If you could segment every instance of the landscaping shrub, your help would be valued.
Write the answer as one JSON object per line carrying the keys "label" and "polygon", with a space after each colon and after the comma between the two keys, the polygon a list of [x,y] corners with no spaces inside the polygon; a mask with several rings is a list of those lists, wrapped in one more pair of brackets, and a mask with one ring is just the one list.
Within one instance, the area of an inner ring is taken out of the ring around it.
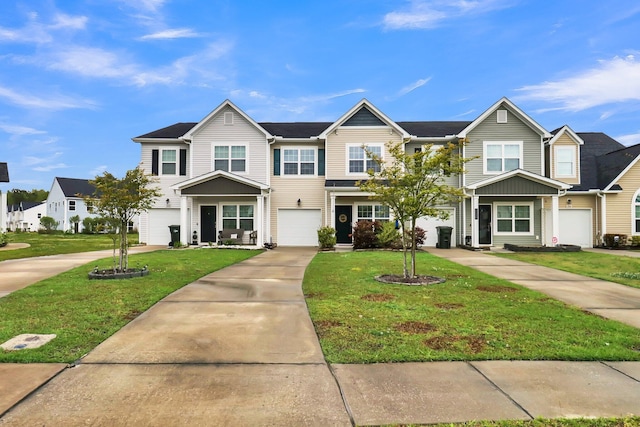
{"label": "landscaping shrub", "polygon": [[[414,234],[415,232],[415,239],[416,247],[419,247],[423,245],[425,241],[426,234],[425,230],[419,227],[416,227],[413,231]],[[407,236],[408,241],[411,242],[411,238],[412,232],[411,230],[406,230],[405,232]]]}
{"label": "landscaping shrub", "polygon": [[44,216],[40,218],[40,223],[41,227],[38,231],[39,233],[50,234],[56,230],[59,224],[60,223],[53,218],[48,216]]}
{"label": "landscaping shrub", "polygon": [[383,222],[380,230],[377,236],[378,245],[377,246],[385,248],[394,248],[396,249],[402,247],[401,236],[398,230],[397,230],[394,222]]}
{"label": "landscaping shrub", "polygon": [[353,228],[353,234],[352,234],[354,249],[366,249],[378,247],[377,233],[379,233],[382,227],[381,223],[379,221],[359,220]]}
{"label": "landscaping shrub", "polygon": [[640,246],[640,236],[632,236],[631,239],[631,246],[636,247]]}
{"label": "landscaping shrub", "polygon": [[604,234],[604,245],[611,248],[616,247],[626,246],[628,237],[626,234]]}
{"label": "landscaping shrub", "polygon": [[0,247],[6,246],[8,243],[8,237],[7,233],[0,233]]}
{"label": "landscaping shrub", "polygon": [[329,249],[334,248],[337,242],[336,234],[336,230],[332,227],[328,226],[323,226],[317,230],[319,245],[321,249]]}

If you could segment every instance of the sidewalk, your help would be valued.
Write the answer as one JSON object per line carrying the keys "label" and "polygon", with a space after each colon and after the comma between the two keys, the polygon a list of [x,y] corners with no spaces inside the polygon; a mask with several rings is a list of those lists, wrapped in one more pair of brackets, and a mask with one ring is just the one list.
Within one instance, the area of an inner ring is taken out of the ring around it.
{"label": "sidewalk", "polygon": [[[23,374],[26,369],[33,373],[34,365],[0,364],[0,396],[4,396],[3,382],[23,388],[23,396],[0,407],[0,415],[13,406],[0,420],[0,425],[22,426],[41,425],[213,425],[338,426],[449,422],[544,417],[614,417],[640,413],[640,363],[517,361],[407,363],[360,365],[326,365],[300,289],[304,271],[316,251],[306,248],[278,248],[211,274],[171,294],[93,350],[75,367],[51,366],[52,372],[38,376]],[[439,255],[481,266],[509,270],[509,259],[501,267],[499,257],[459,250],[439,250]],[[564,280],[553,282],[564,287]]]}

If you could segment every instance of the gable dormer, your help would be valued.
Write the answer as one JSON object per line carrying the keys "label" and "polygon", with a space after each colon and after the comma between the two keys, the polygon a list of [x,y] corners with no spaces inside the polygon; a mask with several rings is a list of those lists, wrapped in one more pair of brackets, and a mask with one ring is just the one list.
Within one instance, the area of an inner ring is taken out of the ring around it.
{"label": "gable dormer", "polygon": [[545,148],[545,174],[550,178],[572,184],[578,185],[581,183],[580,168],[580,150],[584,142],[569,126],[565,125],[554,133],[553,137],[547,144]]}

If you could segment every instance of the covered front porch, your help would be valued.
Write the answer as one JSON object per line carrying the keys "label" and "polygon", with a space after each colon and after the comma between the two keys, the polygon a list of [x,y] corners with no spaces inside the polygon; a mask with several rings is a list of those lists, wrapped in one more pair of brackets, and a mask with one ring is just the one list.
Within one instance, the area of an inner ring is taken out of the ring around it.
{"label": "covered front porch", "polygon": [[226,244],[263,246],[268,232],[269,217],[268,219],[269,190],[268,186],[225,171],[216,171],[176,184],[172,188],[180,197],[180,242],[189,244],[220,245]]}
{"label": "covered front porch", "polygon": [[[518,169],[469,185],[465,187],[466,198],[462,202],[463,240],[466,245],[476,248],[498,246],[508,243],[524,245],[555,246],[560,242],[559,199],[571,185],[526,171]],[[544,210],[550,210],[550,220],[545,220]],[[551,200],[551,206],[545,206],[545,200]]]}

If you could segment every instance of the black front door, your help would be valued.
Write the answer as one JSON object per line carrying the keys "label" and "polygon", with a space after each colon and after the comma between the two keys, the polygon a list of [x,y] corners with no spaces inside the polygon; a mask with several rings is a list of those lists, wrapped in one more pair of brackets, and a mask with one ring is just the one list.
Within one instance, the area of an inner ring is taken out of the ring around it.
{"label": "black front door", "polygon": [[352,206],[335,206],[335,223],[337,243],[342,243],[351,244],[352,242],[351,236],[352,230]]}
{"label": "black front door", "polygon": [[201,206],[200,219],[200,240],[203,242],[216,242],[217,235],[216,224],[216,206]]}
{"label": "black front door", "polygon": [[491,228],[492,220],[491,216],[492,206],[490,205],[479,205],[479,244],[485,244],[490,245],[492,242],[492,233]]}

